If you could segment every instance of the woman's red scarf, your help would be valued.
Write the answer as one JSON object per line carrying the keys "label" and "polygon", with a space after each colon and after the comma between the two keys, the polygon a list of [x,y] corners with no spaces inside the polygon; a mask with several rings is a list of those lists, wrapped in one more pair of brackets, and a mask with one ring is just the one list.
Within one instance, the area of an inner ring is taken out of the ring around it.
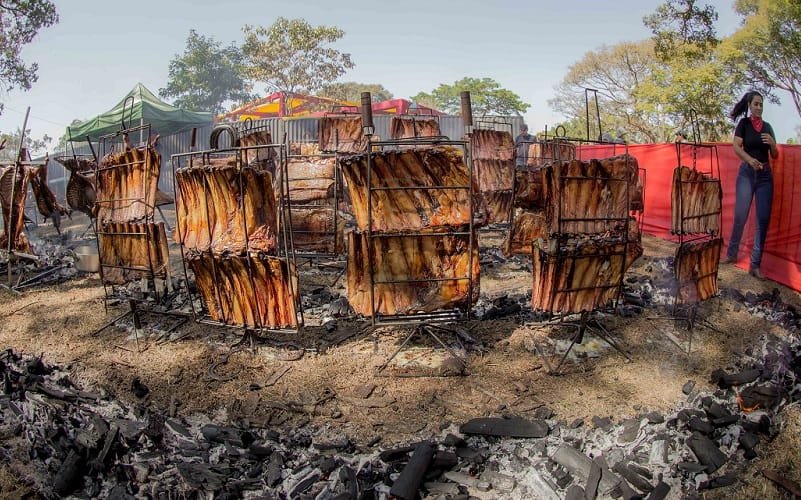
{"label": "woman's red scarf", "polygon": [[763,121],[761,117],[756,117],[752,115],[751,114],[750,119],[752,126],[757,133],[761,133],[763,126]]}

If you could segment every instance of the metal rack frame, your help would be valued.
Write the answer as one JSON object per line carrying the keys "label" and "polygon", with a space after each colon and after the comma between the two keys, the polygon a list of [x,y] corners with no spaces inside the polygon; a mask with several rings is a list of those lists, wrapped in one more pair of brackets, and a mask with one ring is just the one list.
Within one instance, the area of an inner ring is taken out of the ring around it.
{"label": "metal rack frame", "polygon": [[[368,134],[367,175],[367,228],[365,232],[367,240],[368,256],[368,273],[370,290],[371,320],[371,327],[395,325],[396,326],[415,324],[423,322],[444,322],[469,318],[471,309],[474,285],[473,268],[474,222],[474,207],[473,196],[468,196],[470,217],[468,224],[468,231],[447,231],[432,233],[417,231],[397,233],[381,233],[373,230],[374,215],[372,208],[373,192],[385,190],[465,190],[473,194],[473,169],[469,141],[459,141],[436,138],[418,138],[414,140],[400,140],[372,141]],[[468,276],[451,278],[426,278],[403,280],[376,280],[373,264],[374,256],[373,240],[381,238],[428,237],[442,237],[445,236],[468,236]],[[421,146],[450,146],[461,148],[468,173],[468,185],[427,186],[372,187],[372,147],[381,149],[408,145]],[[435,312],[388,315],[381,315],[376,311],[375,298],[375,285],[398,283],[428,283],[440,281],[468,281],[468,294],[465,306]]]}
{"label": "metal rack frame", "polygon": [[[295,250],[294,255],[298,258],[312,260],[323,258],[336,258],[341,256],[343,252],[337,252],[337,248],[344,248],[344,242],[339,242],[340,204],[344,199],[344,184],[341,173],[340,162],[341,155],[337,153],[295,154],[291,153],[290,143],[286,140],[287,163],[286,168],[281,174],[288,172],[288,161],[293,158],[334,158],[334,175],[330,179],[333,184],[334,190],[333,205],[312,203],[306,204],[296,204],[292,201],[290,191],[287,187],[286,199],[281,198],[286,204],[286,210],[310,208],[332,209],[332,230],[319,232],[315,231],[299,231],[291,228],[293,244],[295,234],[308,234],[331,238],[331,252],[305,252]],[[315,180],[320,178],[302,177],[291,180],[296,181]],[[305,142],[294,142],[294,144],[316,144],[310,140]],[[287,186],[289,186],[289,179],[287,178]]]}
{"label": "metal rack frame", "polygon": [[[412,122],[414,134],[414,139],[421,138],[425,138],[419,134],[417,117],[432,118],[437,122],[437,126],[441,134],[440,120],[440,116],[435,114],[430,110],[425,110],[417,108],[413,109],[409,109],[406,113],[396,115],[392,117],[392,121],[396,118],[410,120]],[[404,140],[402,139],[389,139],[392,140]],[[447,137],[442,135],[437,136],[438,137]],[[391,124],[390,126],[390,132],[391,130]]]}
{"label": "metal rack frame", "polygon": [[[354,108],[350,106],[332,106],[331,111],[324,113],[322,118],[332,118],[343,117],[360,116],[359,110],[351,111]],[[340,142],[339,132],[336,128],[334,138],[335,150],[325,150],[321,149],[322,153],[351,154],[354,153],[344,153],[339,150],[340,145],[349,144],[357,145],[356,141],[350,141]],[[323,120],[321,119],[318,126],[318,143],[321,136],[320,132],[322,126]],[[366,135],[364,132],[364,127],[362,127],[363,131],[363,139],[366,143]]]}
{"label": "metal rack frame", "polygon": [[[695,181],[683,181],[679,179],[678,207],[679,219],[679,231],[674,234],[674,241],[679,245],[679,249],[685,244],[712,240],[720,238],[722,233],[722,199],[719,211],[686,217],[683,216],[684,199],[682,186],[688,185],[713,183],[719,185],[722,197],[722,188],[720,178],[720,161],[716,143],[702,143],[697,112],[691,109],[689,117],[692,133],[692,142],[677,142],[675,145],[677,161],[677,168],[682,167],[682,150],[687,148],[691,149],[692,171],[699,171],[699,151],[709,151],[709,161],[702,173],[708,174],[709,178]],[[677,279],[672,308],[669,317],[659,317],[650,319],[656,319],[685,322],[687,326],[688,338],[686,353],[687,357],[691,361],[692,348],[695,326],[699,325],[719,333],[724,333],[705,318],[699,318],[698,313],[698,307],[700,303],[686,304],[680,302],[679,297],[681,285]],[[690,219],[713,216],[717,215],[718,221],[718,230],[705,233],[690,233],[684,230],[685,222]],[[674,345],[684,352],[684,348],[680,340],[670,333],[655,325]],[[702,279],[707,278],[718,272],[719,266],[714,273],[709,273],[695,278],[693,284]],[[674,270],[678,268],[679,262],[674,260]]]}
{"label": "metal rack frame", "polygon": [[[509,211],[507,215],[507,222],[498,222],[484,225],[478,229],[480,233],[491,233],[495,231],[506,231],[511,230],[513,220],[515,192],[516,186],[516,148],[514,144],[513,124],[504,117],[484,115],[475,119],[472,131],[479,130],[486,130],[504,132],[508,131],[513,141],[512,177],[512,182]],[[508,190],[499,190],[495,192],[510,191]],[[472,154],[472,140],[470,146]],[[479,193],[481,193],[481,188],[479,185]]]}
{"label": "metal rack frame", "polygon": [[[550,375],[559,375],[562,366],[574,346],[582,343],[585,333],[592,332],[630,361],[630,356],[611,336],[609,330],[602,325],[595,315],[598,311],[616,315],[619,308],[625,277],[625,260],[630,242],[629,233],[631,221],[631,195],[628,175],[629,165],[628,145],[599,140],[560,137],[556,140],[568,143],[577,143],[577,159],[582,160],[580,146],[585,144],[607,146],[613,146],[613,156],[617,154],[617,146],[623,147],[626,158],[626,166],[624,176],[619,178],[604,178],[608,182],[625,182],[625,200],[626,212],[619,217],[565,217],[562,212],[566,181],[585,182],[596,182],[598,177],[572,176],[559,176],[560,185],[559,196],[557,202],[557,230],[549,236],[555,240],[555,252],[549,252],[539,247],[536,241],[532,243],[532,258],[553,258],[559,267],[568,259],[615,257],[623,259],[620,273],[613,284],[578,288],[560,288],[556,280],[551,284],[550,299],[547,311],[542,311],[549,323],[575,330],[568,348],[554,368],[538,346],[537,351],[545,363]],[[621,236],[615,243],[622,246],[622,250],[583,256],[568,254],[567,243],[570,239],[595,233],[567,233],[565,225],[573,222],[618,222],[622,224]],[[616,293],[609,306],[595,308],[591,311],[554,311],[554,301],[557,294],[600,289],[615,289]],[[564,319],[579,314],[579,322],[569,322]]]}
{"label": "metal rack frame", "polygon": [[[157,303],[162,301],[172,290],[169,256],[164,264],[164,270],[155,271],[151,251],[153,241],[149,232],[108,231],[104,229],[104,222],[115,223],[155,224],[156,201],[155,194],[151,204],[143,198],[125,199],[96,199],[95,207],[122,201],[138,202],[146,207],[146,216],[139,221],[102,221],[97,215],[93,218],[97,249],[100,262],[99,272],[104,291],[104,307],[108,313],[109,302],[115,300],[126,300],[130,309],[94,331],[91,335],[94,336],[129,315],[133,318],[137,351],[140,351],[139,340],[141,325],[140,311],[154,314],[178,317],[179,321],[170,327],[169,332],[186,322],[186,315],[178,312],[153,309],[148,300],[149,291],[143,289],[141,297],[115,293],[115,288],[120,285],[107,282],[104,270],[108,268],[140,272],[139,279],[152,280],[154,285],[153,295]],[[92,154],[96,158],[95,177],[95,191],[96,195],[99,178],[102,172],[131,165],[131,163],[123,163],[104,167],[101,160],[108,154],[113,152],[115,143],[121,138],[124,148],[129,146],[133,148],[143,146],[145,151],[144,165],[148,165],[151,156],[152,140],[151,127],[149,123],[131,127],[126,126],[125,113],[128,108],[132,111],[133,100],[129,97],[124,104],[122,124],[119,131],[104,135],[99,138],[97,154],[87,136]],[[102,236],[116,238],[144,238],[148,249],[147,255],[148,267],[103,264],[101,241]],[[166,285],[167,294],[163,295],[156,284],[156,279],[163,279]],[[146,169],[142,181],[145,188],[151,182],[150,171]],[[132,145],[128,143],[128,137],[139,132],[139,142]]]}
{"label": "metal rack frame", "polygon": [[[169,283],[169,262],[163,271],[156,272],[153,265],[152,255],[148,251],[148,266],[144,268],[136,266],[116,265],[103,263],[103,251],[100,243],[101,237],[128,237],[145,238],[148,250],[153,242],[149,232],[130,232],[110,231],[104,230],[104,223],[122,223],[155,224],[155,198],[149,202],[145,199],[141,198],[119,199],[115,198],[103,199],[98,196],[95,202],[96,207],[100,208],[104,205],[122,202],[129,202],[144,205],[146,214],[141,220],[131,221],[102,221],[97,214],[94,218],[97,248],[100,259],[100,276],[104,289],[106,308],[109,301],[119,299],[131,299],[131,296],[115,294],[115,284],[108,283],[105,277],[105,269],[118,269],[138,272],[143,274],[140,278],[153,280],[162,279]],[[101,159],[113,152],[115,139],[128,137],[132,134],[138,132],[141,140],[130,147],[135,148],[144,146],[145,153],[144,164],[148,165],[151,158],[151,125],[148,123],[129,128],[124,128],[119,131],[101,136],[99,140],[98,155],[101,160],[95,167],[95,193],[99,194],[97,188],[101,173],[112,170],[130,166],[134,163],[122,163],[115,165],[104,166]],[[147,187],[152,180],[149,169],[145,169],[145,174],[142,179],[143,186]],[[157,288],[155,294],[157,301],[162,299]],[[138,303],[144,300],[135,299]],[[125,142],[123,148],[129,145]]]}
{"label": "metal rack frame", "polygon": [[[25,115],[18,146],[14,161],[12,176],[12,187],[9,202],[9,215],[8,219],[9,223],[5,229],[8,238],[7,247],[7,285],[0,285],[4,288],[14,293],[19,294],[17,288],[20,284],[14,285],[12,277],[12,261],[18,258],[26,258],[37,261],[39,259],[34,256],[14,250],[14,236],[12,230],[14,226],[14,201],[17,179],[20,173],[20,167],[24,166],[28,163],[21,160],[28,120],[30,112],[30,107],[28,107]],[[23,205],[23,220],[22,224],[24,229],[24,211],[25,207]],[[21,189],[27,189],[26,185]]]}
{"label": "metal rack frame", "polygon": [[[277,168],[281,169],[279,196],[276,201],[277,211],[277,258],[285,259],[289,276],[288,283],[292,296],[293,313],[297,324],[297,328],[271,328],[265,325],[263,318],[258,318],[258,324],[253,326],[234,324],[212,319],[202,299],[200,309],[195,307],[195,300],[199,294],[188,289],[193,318],[197,323],[244,330],[246,338],[255,334],[272,333],[298,333],[304,325],[302,302],[299,289],[295,289],[296,284],[295,279],[297,270],[294,245],[291,229],[291,212],[285,200],[288,196],[289,187],[286,169],[286,142],[266,145],[212,149],[171,155],[174,196],[178,199],[177,183],[174,176],[180,168],[194,167],[198,161],[200,166],[206,164],[211,157],[224,156],[236,158],[237,182],[242,192],[245,183],[242,174],[244,168],[250,168],[246,162],[248,154],[259,150],[277,152],[278,163]],[[249,279],[253,288],[257,289],[253,274],[253,257],[247,248],[245,254],[238,257],[245,258]],[[246,218],[244,196],[238,199],[246,245],[250,238],[244,219]],[[187,264],[186,249],[180,243],[181,259],[185,277],[188,284],[190,276]],[[177,216],[176,223],[178,234],[182,234],[183,221]],[[208,226],[209,220],[208,214],[209,208],[207,199],[205,208],[207,213],[206,220]],[[216,275],[216,266],[212,258],[212,269]],[[201,253],[213,255],[210,250]],[[206,226],[210,233],[212,228]]]}

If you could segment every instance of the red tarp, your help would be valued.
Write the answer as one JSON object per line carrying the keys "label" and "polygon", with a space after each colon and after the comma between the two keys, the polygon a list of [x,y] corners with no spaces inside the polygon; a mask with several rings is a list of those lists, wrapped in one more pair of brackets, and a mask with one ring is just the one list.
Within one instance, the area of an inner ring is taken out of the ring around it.
{"label": "red tarp", "polygon": [[[771,161],[774,179],[774,193],[771,217],[761,268],[764,276],[801,292],[801,145],[779,145],[779,158]],[[637,158],[640,167],[646,170],[644,232],[663,238],[670,238],[671,212],[671,188],[673,171],[677,164],[676,144],[629,145],[628,153]],[[733,217],[736,177],[741,163],[734,153],[731,143],[718,143],[717,150],[723,194],[723,218],[724,255],[731,233]],[[754,237],[754,224],[755,210],[753,204],[744,230],[737,266],[748,269]],[[580,147],[579,157],[584,160],[624,153],[624,147],[620,145],[613,146],[601,145]],[[709,171],[711,149],[698,148],[697,168],[702,171]],[[693,167],[693,148],[683,144],[681,152],[682,165]],[[717,171],[718,160],[711,159]]]}

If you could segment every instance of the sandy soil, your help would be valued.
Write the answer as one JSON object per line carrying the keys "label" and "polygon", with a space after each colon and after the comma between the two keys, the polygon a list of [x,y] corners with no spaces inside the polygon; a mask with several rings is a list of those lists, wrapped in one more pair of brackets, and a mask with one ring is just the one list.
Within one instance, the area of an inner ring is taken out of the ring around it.
{"label": "sandy soil", "polygon": [[[770,331],[782,336],[782,330],[748,313],[728,299],[716,298],[702,305],[701,314],[724,333],[698,327],[694,333],[692,358],[688,359],[662,332],[667,330],[686,340],[686,334],[672,322],[648,312],[640,317],[605,319],[615,338],[631,353],[631,362],[612,350],[603,350],[600,357],[568,365],[564,376],[549,376],[532,345],[561,334],[544,329],[541,323],[508,319],[466,322],[462,326],[486,348],[470,354],[465,377],[404,378],[378,375],[374,372],[400,343],[406,330],[394,328],[371,332],[364,321],[339,321],[338,329],[328,334],[322,327],[307,327],[301,334],[276,336],[256,349],[231,348],[240,338],[225,329],[189,323],[181,328],[182,340],[164,343],[146,342],[141,353],[122,329],[110,328],[94,336],[95,330],[126,310],[122,307],[103,309],[103,290],[96,275],[85,275],[69,282],[17,296],[0,292],[0,346],[42,355],[48,361],[69,366],[75,379],[97,386],[129,402],[166,410],[175,403],[178,414],[207,413],[221,418],[244,419],[255,425],[302,425],[310,422],[350,436],[358,445],[381,435],[384,444],[432,435],[445,423],[507,412],[528,416],[540,405],[547,405],[566,421],[600,415],[620,420],[645,410],[668,410],[681,396],[681,386],[690,378],[703,385],[714,368],[726,367],[738,351],[756,342],[761,334]],[[482,270],[481,294],[491,298],[507,294],[523,294],[530,290],[531,274],[523,260],[511,260]],[[760,292],[779,288],[783,301],[801,305],[799,294],[768,281],[758,281],[732,265],[720,268],[720,286]],[[665,274],[657,263],[673,253],[675,244],[645,237],[645,254],[630,271],[631,276]],[[321,276],[318,272],[305,272],[302,278],[305,289],[316,287],[321,279],[332,282],[335,273]],[[136,376],[152,391],[145,401],[137,401],[131,391],[131,382]],[[370,397],[362,400],[358,393],[371,384],[376,386]],[[482,244],[498,242],[491,233],[482,237]],[[428,340],[413,345],[433,345]]]}

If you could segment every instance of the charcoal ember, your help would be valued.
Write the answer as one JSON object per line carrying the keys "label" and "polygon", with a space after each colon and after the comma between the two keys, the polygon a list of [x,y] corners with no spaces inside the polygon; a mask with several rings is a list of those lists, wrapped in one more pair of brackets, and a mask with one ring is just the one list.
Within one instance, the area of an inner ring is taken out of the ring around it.
{"label": "charcoal ember", "polygon": [[446,470],[455,467],[459,462],[459,457],[454,453],[440,450],[435,452],[430,465],[430,469],[439,470]]}
{"label": "charcoal ember", "polygon": [[738,395],[738,399],[742,408],[751,410],[758,409],[773,409],[780,401],[782,396],[782,392],[776,385],[769,384],[757,384],[749,386],[742,390]]}
{"label": "charcoal ember", "polygon": [[729,415],[723,417],[712,419],[712,425],[716,428],[725,427],[737,423],[739,420],[739,416],[735,415]]}
{"label": "charcoal ember", "polygon": [[137,441],[144,431],[147,425],[146,423],[127,419],[116,419],[115,422],[119,430],[120,435],[130,442]]}
{"label": "charcoal ember", "polygon": [[617,441],[621,443],[629,443],[633,442],[636,438],[638,434],[640,429],[641,423],[640,419],[629,419],[624,421],[622,425],[622,429]]}
{"label": "charcoal ember", "polygon": [[647,493],[653,490],[653,485],[645,478],[636,472],[627,464],[619,461],[612,469],[615,472],[624,478],[628,483],[641,492]]}
{"label": "charcoal ember", "polygon": [[733,473],[729,473],[721,476],[716,477],[708,481],[701,482],[698,488],[700,490],[714,489],[733,485],[737,482],[737,478]]}
{"label": "charcoal ember", "polygon": [[466,443],[464,439],[451,433],[448,433],[442,442],[442,445],[448,447],[460,447],[465,446]]}
{"label": "charcoal ember", "polygon": [[697,474],[705,471],[709,468],[707,466],[697,462],[682,461],[677,463],[678,470],[692,474]]}
{"label": "charcoal ember", "polygon": [[460,458],[470,463],[476,464],[480,464],[484,463],[486,457],[484,451],[470,447],[460,447],[455,449],[455,455]]}
{"label": "charcoal ember", "polygon": [[690,430],[699,432],[706,435],[711,435],[714,431],[714,426],[709,422],[704,419],[699,418],[695,416],[690,419],[688,423],[688,427]]}
{"label": "charcoal ember", "polygon": [[53,369],[46,366],[41,357],[36,357],[27,364],[26,369],[27,374],[34,375],[48,375],[52,373]]}
{"label": "charcoal ember", "polygon": [[434,451],[433,447],[427,443],[421,443],[416,446],[408,463],[391,487],[390,495],[406,500],[412,500],[417,497],[419,488],[422,483],[423,479],[433,457]]}
{"label": "charcoal ember", "polygon": [[261,462],[256,462],[249,468],[247,470],[245,474],[246,478],[254,479],[260,477],[264,472],[264,464]]}
{"label": "charcoal ember", "polygon": [[415,448],[416,444],[414,445],[404,446],[385,450],[379,453],[379,459],[384,462],[387,463],[395,462],[401,460],[405,460],[408,458],[408,454],[412,452]]}
{"label": "charcoal ember", "polygon": [[647,498],[647,500],[664,500],[668,495],[670,491],[671,487],[663,481],[659,481]]}
{"label": "charcoal ember", "polygon": [[246,447],[245,442],[246,439],[243,432],[238,429],[230,427],[225,427],[212,424],[206,424],[201,429],[201,433],[206,440],[222,444],[226,442],[238,447],[242,448]]}
{"label": "charcoal ember", "polygon": [[688,445],[701,463],[706,466],[709,473],[713,473],[726,463],[727,459],[726,457],[712,440],[698,432],[694,432],[688,441]]}
{"label": "charcoal ember", "polygon": [[660,413],[656,411],[653,411],[646,414],[645,417],[648,421],[649,424],[660,424],[665,422],[664,416]]}
{"label": "charcoal ember", "polygon": [[225,480],[225,476],[215,471],[214,467],[207,464],[179,462],[176,465],[179,474],[185,483],[192,489],[199,490],[217,491],[221,489]]}
{"label": "charcoal ember", "polygon": [[137,376],[132,380],[131,389],[136,397],[141,399],[145,397],[150,391],[148,387],[144,384],[141,381]]}
{"label": "charcoal ember", "polygon": [[752,450],[759,444],[760,440],[759,436],[753,433],[749,432],[742,432],[739,437],[739,444],[746,450]]}
{"label": "charcoal ember", "polygon": [[603,418],[596,416],[592,416],[592,422],[595,428],[600,428],[606,432],[610,431],[612,427],[612,420],[608,417],[603,417]]}
{"label": "charcoal ember", "polygon": [[126,484],[117,484],[110,490],[108,495],[107,500],[134,500],[135,498],[128,490]]}
{"label": "charcoal ember", "polygon": [[679,411],[677,415],[678,419],[683,422],[689,422],[693,418],[697,418],[701,419],[705,417],[705,412],[698,410],[688,409],[684,409]]}
{"label": "charcoal ember", "polygon": [[744,419],[741,424],[744,430],[757,434],[770,435],[771,433],[771,418],[763,412],[754,412],[747,415],[747,418]]}
{"label": "charcoal ember", "polygon": [[719,404],[715,402],[711,402],[709,405],[705,405],[705,409],[708,416],[712,419],[717,419],[727,417],[733,415],[727,409],[723,407]]}
{"label": "charcoal ember", "polygon": [[275,451],[270,457],[269,461],[266,467],[265,481],[268,486],[274,487],[282,480],[282,471],[284,467],[284,458],[279,452]]}
{"label": "charcoal ember", "polygon": [[256,442],[252,442],[248,448],[248,451],[250,455],[258,459],[262,459],[266,458],[271,457],[274,451],[271,447],[260,444]]}
{"label": "charcoal ember", "polygon": [[65,496],[76,490],[79,485],[82,474],[82,466],[83,460],[81,456],[75,449],[69,451],[65,459],[62,463],[57,472],[53,482],[53,488],[54,492],[61,496]]}
{"label": "charcoal ember", "polygon": [[530,421],[522,418],[516,417],[508,419],[488,417],[490,418],[477,418],[469,421],[461,426],[460,431],[465,434],[473,434],[504,437],[535,438],[542,438],[548,435],[549,429],[547,423],[541,420]]}
{"label": "charcoal ember", "polygon": [[318,469],[314,469],[307,475],[296,482],[290,491],[289,498],[297,498],[308,490],[320,479],[321,475],[321,471]]}
{"label": "charcoal ember", "polygon": [[313,445],[316,450],[323,451],[334,450],[341,451],[354,448],[349,438],[343,437],[335,440],[327,441],[315,442]]}
{"label": "charcoal ember", "polygon": [[734,374],[724,374],[716,373],[715,378],[719,377],[716,383],[719,387],[723,389],[747,384],[757,380],[761,376],[761,371],[758,369],[750,369]]}

